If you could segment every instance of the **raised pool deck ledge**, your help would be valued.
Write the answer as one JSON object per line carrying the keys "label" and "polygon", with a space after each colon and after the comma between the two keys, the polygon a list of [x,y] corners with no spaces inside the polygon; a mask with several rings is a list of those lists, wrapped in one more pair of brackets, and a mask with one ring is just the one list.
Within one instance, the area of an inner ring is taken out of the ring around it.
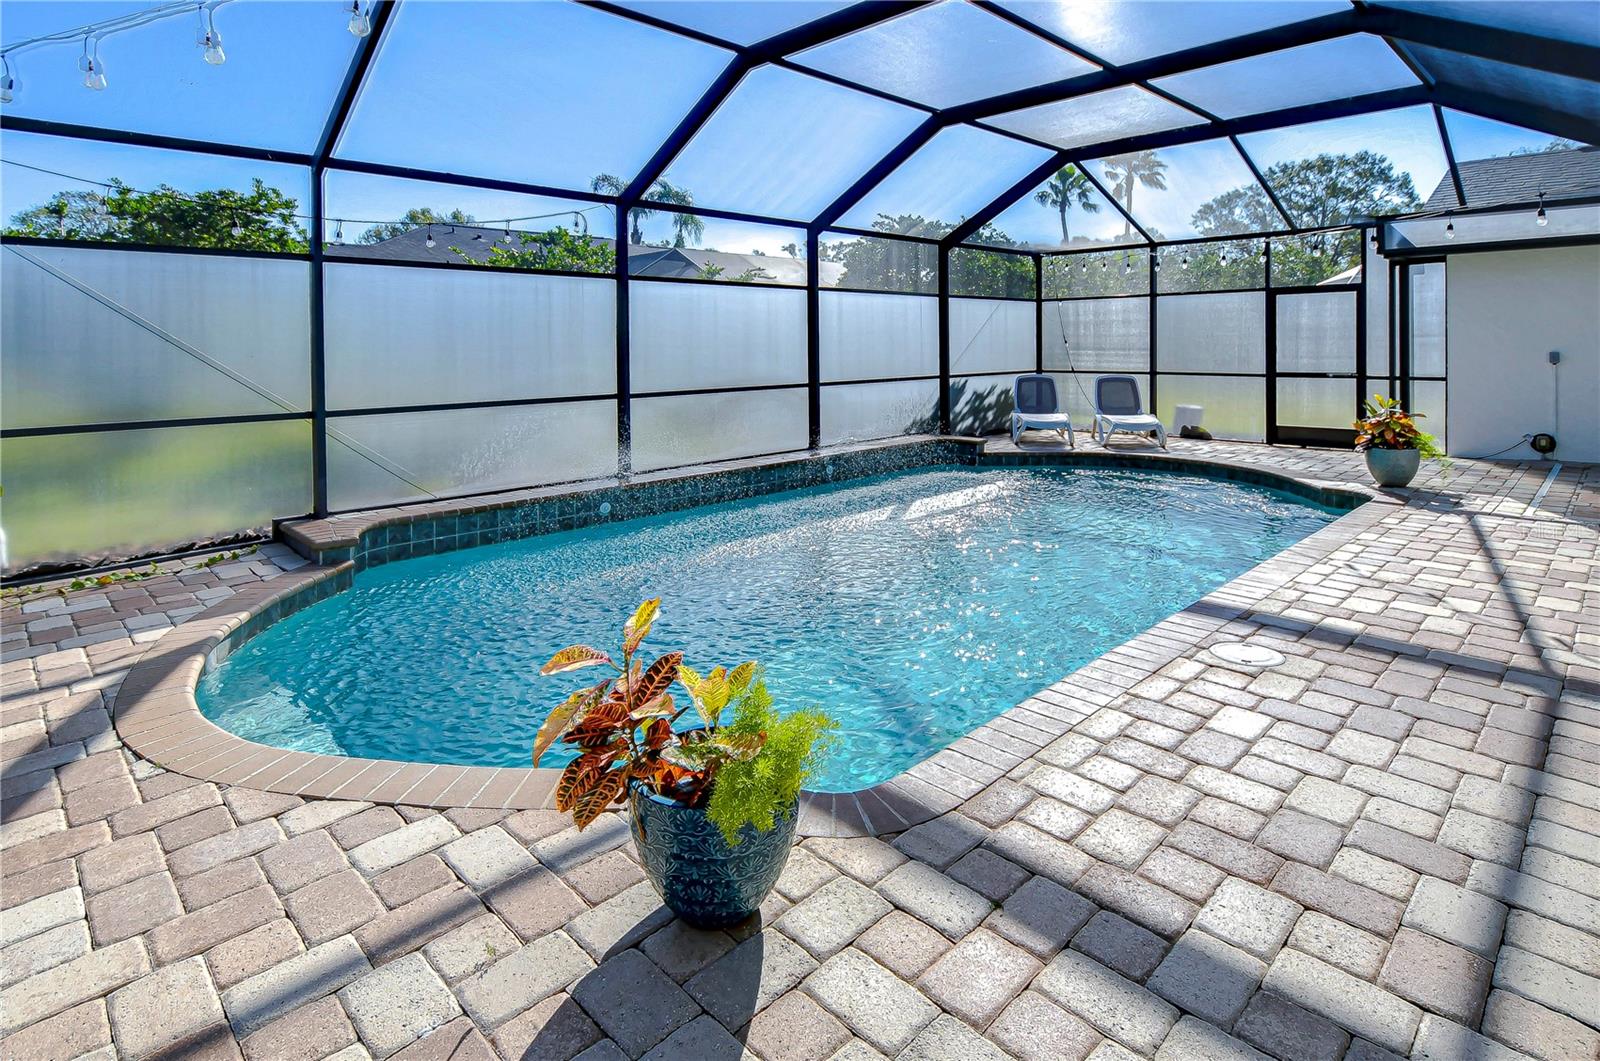
{"label": "raised pool deck ledge", "polygon": [[[992,439],[925,436],[704,465],[682,469],[285,522],[278,536],[312,564],[251,586],[167,632],[130,668],[117,697],[113,724],[124,745],[159,767],[203,781],[295,796],[446,809],[551,809],[558,770],[417,763],[306,753],[249,742],[213,724],[198,708],[194,689],[204,672],[275,621],[350,587],[363,570],[392,561],[928,465],[1136,468],[1206,476],[1267,486],[1346,513],[1340,518],[1052,684],[887,781],[848,793],[805,792],[801,801],[800,833],[809,836],[865,836],[900,832],[949,812],[1004,777],[1027,767],[1037,753],[1116,700],[1161,677],[1162,669],[1192,654],[1227,623],[1251,612],[1399,507],[1412,491],[1379,492],[1319,467],[1273,467],[1238,459],[1247,446],[1161,450],[1137,441],[1102,447],[1017,446]],[[1305,621],[1284,616],[1282,623],[1303,626]]]}

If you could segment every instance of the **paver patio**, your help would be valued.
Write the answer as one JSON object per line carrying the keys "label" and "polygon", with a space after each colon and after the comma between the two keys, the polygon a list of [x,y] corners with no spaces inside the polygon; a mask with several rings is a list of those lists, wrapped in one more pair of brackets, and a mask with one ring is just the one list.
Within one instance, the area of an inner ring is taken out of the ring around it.
{"label": "paver patio", "polygon": [[[691,931],[659,907],[616,814],[574,844],[566,820],[551,811],[447,810],[311,799],[195,780],[133,757],[111,726],[120,677],[172,625],[303,562],[282,547],[141,582],[36,597],[5,608],[3,829],[0,833],[0,1056],[7,1058],[508,1058],[841,1059],[1116,1058],[1594,1058],[1600,1051],[1600,470],[1457,460],[1391,497],[1404,501],[1301,542],[1313,559],[1276,583],[1252,572],[1088,667],[1047,695],[1072,729],[944,815],[897,835],[807,837],[757,924],[729,933]],[[1349,453],[1174,441],[1174,453],[1254,464],[1317,480],[1365,482],[1359,457]],[[1207,646],[1241,640],[1280,651],[1286,662],[1262,671],[1225,664]]]}

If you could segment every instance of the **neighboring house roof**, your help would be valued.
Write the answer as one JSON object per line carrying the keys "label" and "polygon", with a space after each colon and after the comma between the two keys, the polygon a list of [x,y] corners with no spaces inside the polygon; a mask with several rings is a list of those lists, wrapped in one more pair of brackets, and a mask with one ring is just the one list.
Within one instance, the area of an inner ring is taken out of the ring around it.
{"label": "neighboring house roof", "polygon": [[[711,270],[719,278],[727,280],[749,273],[752,279],[799,285],[806,283],[806,268],[804,260],[787,257],[670,247],[666,248],[629,244],[630,276],[701,277]],[[467,225],[437,224],[430,227],[436,245],[427,247],[430,226],[419,227],[373,244],[341,244],[327,249],[328,257],[461,264],[463,257],[477,261],[489,261],[491,251],[503,237],[504,229]],[[845,267],[839,263],[823,262],[820,266],[823,287],[837,282]],[[594,237],[596,242],[611,244],[610,238]]]}
{"label": "neighboring house roof", "polygon": [[[1457,168],[1468,203],[1474,205],[1528,202],[1536,200],[1542,191],[1550,201],[1600,193],[1600,148],[1582,148],[1474,160],[1458,161]],[[1459,207],[1448,173],[1440,182],[1423,206],[1426,211],[1446,210]]]}

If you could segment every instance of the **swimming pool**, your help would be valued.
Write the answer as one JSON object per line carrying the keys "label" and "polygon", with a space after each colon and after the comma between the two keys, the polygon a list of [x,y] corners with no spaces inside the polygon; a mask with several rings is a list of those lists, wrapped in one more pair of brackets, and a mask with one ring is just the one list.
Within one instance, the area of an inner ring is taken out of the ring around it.
{"label": "swimming pool", "polygon": [[[526,767],[533,734],[547,709],[587,675],[538,678],[538,666],[561,646],[581,641],[612,648],[621,622],[641,600],[659,595],[664,605],[648,646],[683,649],[698,669],[757,658],[781,707],[820,704],[841,720],[840,748],[811,788],[846,792],[889,779],[1081,665],[1335,519],[1339,512],[1261,487],[1167,472],[938,466],[402,561],[363,572],[349,589],[268,627],[201,678],[196,697],[206,717],[243,738],[300,751],[451,764]],[[566,757],[559,746],[540,765],[560,766]]]}

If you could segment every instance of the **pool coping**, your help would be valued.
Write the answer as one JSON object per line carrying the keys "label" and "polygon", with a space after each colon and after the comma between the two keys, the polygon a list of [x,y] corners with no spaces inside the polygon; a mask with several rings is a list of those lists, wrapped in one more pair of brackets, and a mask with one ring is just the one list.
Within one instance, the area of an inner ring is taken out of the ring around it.
{"label": "pool coping", "polygon": [[978,466],[1074,466],[1176,470],[1277,488],[1349,512],[1053,683],[889,780],[850,793],[803,792],[799,830],[806,836],[862,836],[897,832],[946,813],[1032,760],[1042,749],[1212,636],[1404,503],[1404,493],[1386,494],[1356,483],[1323,480],[1241,463],[1141,449],[987,451],[982,438],[921,436],[775,457],[723,462],[667,472],[389,508],[280,525],[281,537],[315,564],[251,586],[164,634],[133,664],[116,697],[113,725],[126,746],[158,766],[196,779],[292,795],[438,808],[551,809],[559,769],[428,764],[297,752],[248,741],[217,726],[200,713],[194,690],[206,669],[273,622],[351,586],[360,570],[394,560],[635,517],[665,511],[935,463],[963,463]]}

